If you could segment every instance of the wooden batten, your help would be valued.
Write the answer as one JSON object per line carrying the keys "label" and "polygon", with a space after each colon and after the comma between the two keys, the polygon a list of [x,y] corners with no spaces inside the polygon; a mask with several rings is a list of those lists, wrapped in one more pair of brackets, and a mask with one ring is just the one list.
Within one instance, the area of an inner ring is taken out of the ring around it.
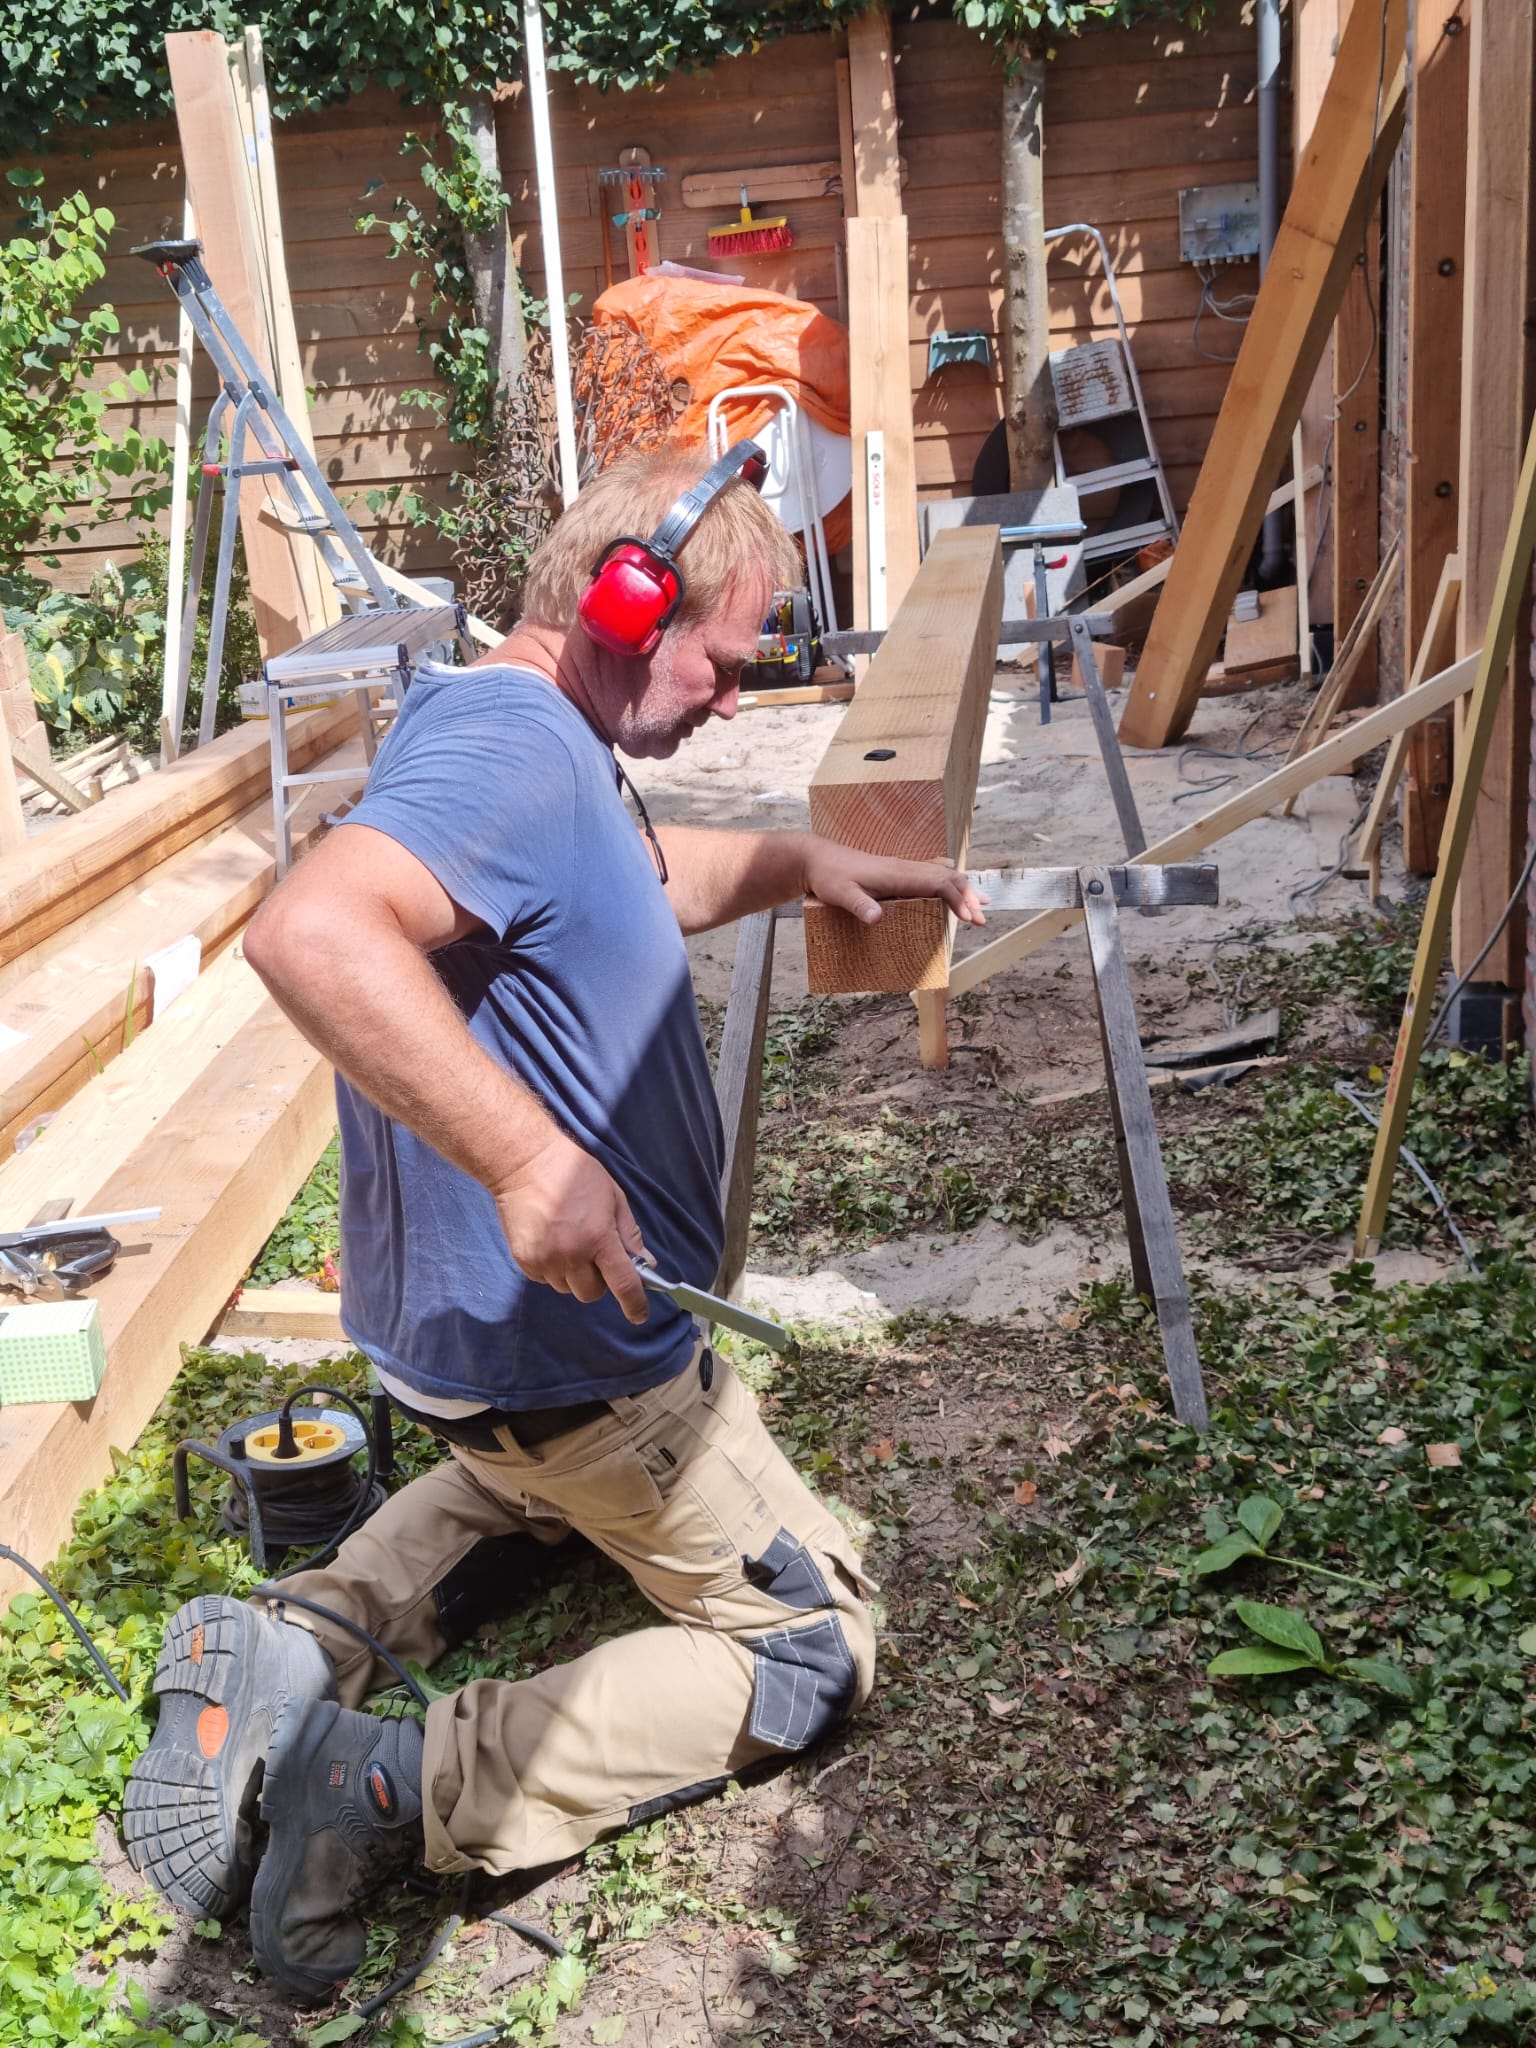
{"label": "wooden batten", "polygon": [[[91,908],[257,803],[270,789],[269,727],[253,720],[135,784],[111,792],[85,815],[66,821],[0,861],[0,963],[11,962]],[[343,704],[309,711],[289,721],[289,759],[293,769],[307,768],[356,730],[357,708],[350,696]]]}
{"label": "wooden batten", "polygon": [[[938,534],[810,785],[810,825],[815,832],[861,850],[912,859],[964,858],[1002,608],[1001,546],[997,527],[948,528]],[[864,926],[846,912],[809,901],[805,916],[808,981],[813,992],[909,991],[944,987],[948,974],[950,913],[936,899],[888,903],[878,924]]]}
{"label": "wooden batten", "polygon": [[1261,522],[1268,488],[1284,461],[1291,435],[1359,252],[1363,228],[1388,172],[1403,122],[1406,0],[1384,0],[1384,8],[1357,6],[1345,31],[1311,139],[1298,164],[1295,181],[1191,503],[1179,545],[1119,728],[1123,742],[1140,746],[1165,746],[1187,728]]}

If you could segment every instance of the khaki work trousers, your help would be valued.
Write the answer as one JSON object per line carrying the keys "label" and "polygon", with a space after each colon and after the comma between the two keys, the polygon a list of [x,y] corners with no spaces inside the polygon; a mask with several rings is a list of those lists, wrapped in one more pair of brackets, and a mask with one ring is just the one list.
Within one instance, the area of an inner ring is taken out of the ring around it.
{"label": "khaki work trousers", "polygon": [[[523,1680],[478,1680],[428,1709],[423,1770],[426,1864],[437,1873],[480,1868],[499,1875],[568,1858],[607,1833],[713,1790],[750,1762],[807,1748],[869,1695],[876,1645],[858,1562],[842,1529],[771,1440],[747,1391],[724,1363],[704,1352],[672,1382],[611,1404],[611,1412],[531,1449],[499,1429],[500,1453],[465,1450],[400,1490],[342,1546],[334,1564],[286,1581],[293,1591],[358,1621],[399,1657],[429,1664],[448,1647],[435,1590],[480,1542],[521,1532],[552,1544],[574,1529],[623,1567],[670,1625],[637,1631]],[[353,1707],[394,1675],[347,1631],[290,1607],[288,1617],[313,1629],[335,1662],[341,1703]]]}

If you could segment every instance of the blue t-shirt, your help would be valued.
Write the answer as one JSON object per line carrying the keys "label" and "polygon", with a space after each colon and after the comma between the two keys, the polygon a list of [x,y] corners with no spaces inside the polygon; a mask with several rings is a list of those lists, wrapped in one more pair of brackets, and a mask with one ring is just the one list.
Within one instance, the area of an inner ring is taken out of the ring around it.
{"label": "blue t-shirt", "polygon": [[[419,671],[349,820],[385,833],[421,861],[458,905],[488,928],[433,953],[432,965],[478,1043],[540,1098],[571,1138],[600,1161],[626,1194],[647,1246],[664,1275],[711,1287],[724,1241],[719,1189],[724,1143],[682,935],[644,841],[619,792],[614,757],[575,707],[546,679],[516,669],[425,668]],[[693,1320],[653,1292],[647,1324],[631,1326],[609,1294],[589,1305],[526,1278],[512,1259],[490,1193],[337,1076],[342,1163],[340,1312],[347,1336],[389,1373],[422,1393],[518,1410],[636,1393],[674,1376],[690,1359]]]}

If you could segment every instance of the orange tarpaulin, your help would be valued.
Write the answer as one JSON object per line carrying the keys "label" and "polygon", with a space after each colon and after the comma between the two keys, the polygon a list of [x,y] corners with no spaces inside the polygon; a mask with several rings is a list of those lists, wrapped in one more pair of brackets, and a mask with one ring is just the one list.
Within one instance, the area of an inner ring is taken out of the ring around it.
{"label": "orange tarpaulin", "polygon": [[[771,382],[782,385],[807,417],[840,437],[850,433],[849,340],[847,328],[808,304],[771,291],[651,273],[613,285],[594,303],[593,322],[629,325],[655,350],[674,380],[685,380],[692,394],[677,423],[678,437],[686,442],[704,442],[709,401],[720,392],[744,384]],[[778,408],[772,399],[745,400],[729,409],[728,424],[733,439],[760,429]],[[851,505],[847,498],[825,517],[828,548],[834,553],[851,539]]]}

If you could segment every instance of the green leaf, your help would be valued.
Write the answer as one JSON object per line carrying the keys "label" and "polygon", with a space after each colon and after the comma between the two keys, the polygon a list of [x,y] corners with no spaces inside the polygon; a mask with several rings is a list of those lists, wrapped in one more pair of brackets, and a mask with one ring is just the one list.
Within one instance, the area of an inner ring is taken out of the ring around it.
{"label": "green leaf", "polygon": [[1405,1699],[1413,1699],[1416,1695],[1416,1688],[1408,1672],[1395,1662],[1385,1659],[1351,1657],[1343,1660],[1337,1668],[1340,1673],[1366,1684],[1372,1685]]}
{"label": "green leaf", "polygon": [[1523,1630],[1517,1639],[1517,1646],[1524,1656],[1536,1658],[1536,1625]]}
{"label": "green leaf", "polygon": [[1284,1510],[1268,1496],[1255,1495],[1245,1498],[1238,1508],[1238,1519],[1261,1549],[1266,1549],[1283,1522]]}
{"label": "green leaf", "polygon": [[1323,1643],[1317,1632],[1304,1616],[1293,1610],[1244,1600],[1234,1602],[1235,1611],[1247,1627],[1267,1641],[1286,1649],[1302,1652],[1311,1662],[1322,1665],[1325,1655]]}
{"label": "green leaf", "polygon": [[574,2006],[581,1997],[587,1978],[586,1966],[576,1957],[568,1954],[551,1962],[544,1979],[544,1989],[563,2008]]}
{"label": "green leaf", "polygon": [[331,2044],[347,2041],[366,2025],[366,2018],[361,2013],[348,2013],[326,2022],[305,2037],[309,2048],[331,2048]]}
{"label": "green leaf", "polygon": [[1244,1557],[1264,1555],[1260,1547],[1245,1531],[1233,1531],[1196,1556],[1191,1569],[1195,1576],[1209,1575],[1225,1570]]}
{"label": "green leaf", "polygon": [[1263,1645],[1248,1645],[1220,1653],[1206,1668],[1210,1676],[1262,1676],[1309,1668],[1317,1668],[1315,1660],[1302,1652]]}
{"label": "green leaf", "polygon": [[615,2013],[593,2021],[589,2029],[590,2038],[597,2048],[611,2048],[623,2039],[629,2016],[624,2013]]}

